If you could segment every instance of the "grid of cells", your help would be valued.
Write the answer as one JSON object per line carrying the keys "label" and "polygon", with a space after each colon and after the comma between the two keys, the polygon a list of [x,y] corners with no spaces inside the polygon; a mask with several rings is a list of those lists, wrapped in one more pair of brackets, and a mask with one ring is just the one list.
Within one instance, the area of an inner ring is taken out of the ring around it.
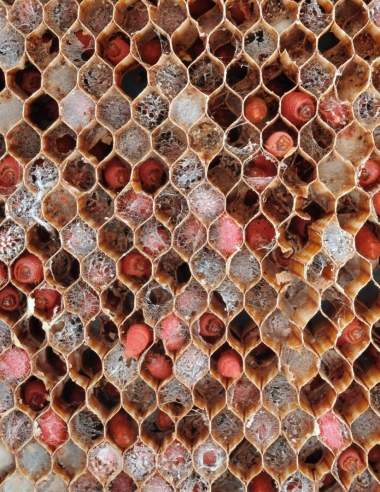
{"label": "grid of cells", "polygon": [[[380,489],[380,221],[380,0],[225,0],[0,0],[0,492],[122,492],[245,492],[341,492],[374,492]],[[298,123],[290,113],[301,93],[315,109],[305,122]],[[258,122],[247,116],[253,97],[265,102],[266,113]],[[273,152],[270,137],[279,133],[292,144],[285,152]]]}

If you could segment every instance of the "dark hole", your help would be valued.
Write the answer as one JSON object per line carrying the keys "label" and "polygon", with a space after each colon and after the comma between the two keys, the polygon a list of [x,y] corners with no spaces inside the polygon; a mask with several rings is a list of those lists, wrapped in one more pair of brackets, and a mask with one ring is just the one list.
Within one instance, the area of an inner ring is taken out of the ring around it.
{"label": "dark hole", "polygon": [[323,456],[323,451],[322,449],[318,449],[306,457],[305,462],[305,463],[310,464],[316,464],[320,461]]}
{"label": "dark hole", "polygon": [[189,281],[191,277],[191,272],[188,263],[185,262],[183,263],[177,267],[176,273],[177,281],[180,284],[185,283]]}
{"label": "dark hole", "polygon": [[133,99],[137,97],[147,86],[147,73],[144,67],[140,65],[127,72],[123,75],[121,83],[121,87],[124,93]]}

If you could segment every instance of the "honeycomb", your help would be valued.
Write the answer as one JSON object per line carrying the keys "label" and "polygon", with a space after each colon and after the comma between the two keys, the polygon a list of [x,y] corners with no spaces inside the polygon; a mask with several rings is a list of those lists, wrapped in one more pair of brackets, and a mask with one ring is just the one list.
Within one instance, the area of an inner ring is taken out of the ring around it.
{"label": "honeycomb", "polygon": [[[86,0],[0,0],[0,165],[12,156],[17,162],[15,183],[5,188],[0,179],[0,297],[6,288],[16,294],[16,309],[0,309],[0,492],[128,491],[161,492],[380,491],[380,265],[358,252],[356,236],[365,224],[380,239],[380,226],[373,199],[379,190],[380,178],[365,186],[361,185],[363,167],[369,160],[380,165],[380,1],[354,0]],[[282,113],[284,93],[307,93],[316,106],[315,116],[297,128]],[[125,357],[126,340],[133,324],[147,324],[153,339],[137,357]],[[274,239],[255,249],[247,240],[249,224],[267,219],[275,231]],[[286,132],[295,144],[282,159],[271,156],[265,143],[274,132]],[[254,96],[266,101],[267,115],[255,125],[245,117],[245,104]],[[238,378],[224,377],[218,369],[221,357],[233,349],[242,370]],[[16,263],[30,261],[40,259],[35,283],[21,282]],[[201,317],[212,312],[223,329],[211,336],[202,335]],[[127,185],[112,187],[105,176],[115,157]],[[143,254],[144,275],[126,274],[125,257]],[[115,38],[130,48],[124,58],[113,63],[107,47]],[[342,344],[342,332],[353,320],[360,323],[360,341]],[[255,159],[263,155],[272,162],[273,176],[254,174]],[[158,161],[161,170],[154,184],[144,181],[144,162]],[[323,109],[337,100],[346,115],[337,126]],[[164,360],[170,374],[158,380],[149,369],[157,356]],[[46,389],[47,396],[37,401],[28,396],[33,387]],[[351,471],[341,466],[342,455],[358,457]],[[128,426],[129,435],[111,430],[116,419]],[[51,305],[41,304],[41,295],[50,290]],[[170,345],[164,331],[176,329],[176,337]],[[52,438],[43,426],[50,418]]]}

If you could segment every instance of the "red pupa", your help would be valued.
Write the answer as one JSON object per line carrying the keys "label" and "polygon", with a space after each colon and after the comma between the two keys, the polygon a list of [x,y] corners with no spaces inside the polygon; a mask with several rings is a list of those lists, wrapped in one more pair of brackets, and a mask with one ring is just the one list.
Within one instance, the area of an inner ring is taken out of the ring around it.
{"label": "red pupa", "polygon": [[311,120],[314,117],[316,110],[315,104],[311,96],[301,92],[293,92],[287,94],[283,96],[281,108],[281,112],[284,117],[288,119],[291,123],[297,127],[299,127]]}
{"label": "red pupa", "polygon": [[201,336],[209,337],[213,337],[220,336],[224,333],[225,329],[224,323],[215,315],[211,313],[205,313],[200,317],[199,324],[199,332]]}
{"label": "red pupa", "polygon": [[161,44],[159,39],[153,39],[148,41],[141,46],[140,51],[140,55],[143,61],[148,64],[153,65],[157,63],[160,58],[162,53]]}
{"label": "red pupa", "polygon": [[342,435],[342,426],[340,422],[336,416],[332,412],[328,412],[317,420],[320,431],[320,436],[324,443],[332,449],[336,450],[341,449],[344,447],[345,442]]}
{"label": "red pupa", "polygon": [[147,193],[154,193],[163,184],[164,180],[164,168],[161,163],[154,159],[150,158],[143,162],[139,168],[139,176],[142,188]]}
{"label": "red pupa", "polygon": [[59,291],[52,289],[38,289],[34,295],[36,308],[40,310],[48,310],[52,308],[57,305],[60,297]]}
{"label": "red pupa", "polygon": [[30,358],[26,351],[16,347],[8,350],[0,356],[0,377],[4,380],[9,381],[14,383],[20,380],[24,379],[29,376],[30,370]]}
{"label": "red pupa", "polygon": [[145,363],[147,369],[153,377],[159,380],[165,379],[171,376],[172,372],[172,364],[170,359],[166,356],[159,354],[154,353],[150,353],[146,356]]}
{"label": "red pupa", "polygon": [[217,370],[220,375],[227,378],[238,378],[242,376],[241,358],[239,354],[233,349],[229,349],[222,353],[222,354],[219,358],[217,365]]}
{"label": "red pupa", "polygon": [[356,235],[355,240],[356,249],[361,255],[370,260],[376,260],[380,255],[380,244],[375,235],[372,231],[369,226],[363,225]]}
{"label": "red pupa", "polygon": [[380,167],[378,163],[372,160],[368,160],[360,167],[359,181],[359,185],[365,188],[371,184],[373,184],[378,178],[380,174]]}
{"label": "red pupa", "polygon": [[134,276],[139,278],[144,277],[150,277],[152,272],[152,266],[150,260],[145,257],[140,253],[132,252],[123,258],[122,263],[122,269],[123,273],[130,276]]}
{"label": "red pupa", "polygon": [[131,326],[127,332],[126,341],[125,353],[124,354],[126,358],[132,357],[138,355],[146,348],[148,344],[152,342],[153,338],[152,331],[147,325],[143,324],[135,324]]}
{"label": "red pupa", "polygon": [[355,344],[360,342],[366,339],[366,333],[363,329],[361,321],[355,319],[348,324],[343,330],[337,342],[337,346],[341,346],[347,343],[351,344]]}
{"label": "red pupa", "polygon": [[347,449],[342,452],[338,459],[338,466],[343,470],[350,473],[354,473],[361,469],[364,465],[358,453],[353,449]]}
{"label": "red pupa", "polygon": [[269,153],[271,153],[273,156],[282,158],[293,148],[294,144],[292,137],[288,133],[279,131],[274,133],[267,139],[265,143],[265,147]]}
{"label": "red pupa", "polygon": [[378,216],[380,215],[380,192],[379,192],[375,194],[372,199],[373,200],[373,204],[375,211]]}
{"label": "red pupa", "polygon": [[157,427],[160,431],[164,432],[174,428],[174,424],[171,418],[167,414],[160,410],[157,413],[155,421]]}
{"label": "red pupa", "polygon": [[6,156],[0,163],[0,188],[4,188],[12,191],[22,177],[22,168],[14,158],[10,156]]}
{"label": "red pupa", "polygon": [[230,216],[225,213],[216,221],[217,229],[217,246],[220,252],[225,256],[229,256],[236,252],[240,247],[242,243],[243,239],[243,235],[241,229]]}
{"label": "red pupa", "polygon": [[5,311],[13,311],[17,309],[20,303],[20,298],[18,292],[13,286],[9,285],[0,291],[0,308]]}
{"label": "red pupa", "polygon": [[271,180],[277,173],[277,168],[274,162],[273,162],[262,154],[259,154],[251,160],[253,165],[247,166],[245,174],[248,180],[252,180],[253,186],[259,191],[263,191],[267,186]]}
{"label": "red pupa", "polygon": [[21,83],[20,85],[23,91],[30,95],[40,89],[41,83],[41,74],[38,70],[34,68],[29,68],[23,71],[21,78]]}
{"label": "red pupa", "polygon": [[245,101],[244,110],[244,114],[248,121],[252,123],[258,123],[262,121],[266,117],[267,113],[267,106],[266,102],[262,99],[258,97],[251,97]]}
{"label": "red pupa", "polygon": [[270,222],[265,218],[259,218],[253,220],[248,226],[246,230],[246,238],[249,245],[254,251],[259,250],[264,248],[270,244],[274,240],[275,236],[275,230],[271,222]]}
{"label": "red pupa", "polygon": [[40,436],[41,440],[53,448],[55,448],[63,444],[68,437],[67,426],[64,420],[59,416],[50,408],[42,417],[39,421],[39,426],[41,431]]}
{"label": "red pupa", "polygon": [[43,278],[43,266],[41,260],[32,254],[29,254],[16,261],[13,271],[14,276],[17,281],[21,283],[30,284],[37,284],[41,282]]}
{"label": "red pupa", "polygon": [[104,52],[108,59],[115,65],[121,62],[130,52],[130,47],[126,41],[121,33],[120,33],[115,36],[111,37],[106,43]]}
{"label": "red pupa", "polygon": [[264,471],[261,471],[257,476],[252,479],[248,487],[248,491],[251,492],[271,492],[274,490],[270,476]]}
{"label": "red pupa", "polygon": [[165,343],[167,349],[173,352],[180,349],[183,345],[185,341],[185,337],[181,329],[181,324],[180,319],[174,312],[169,315],[161,321],[161,328],[160,332],[161,336]]}
{"label": "red pupa", "polygon": [[0,286],[4,284],[6,282],[8,275],[7,268],[4,263],[0,263]]}
{"label": "red pupa", "polygon": [[24,387],[23,394],[23,403],[34,411],[37,412],[43,409],[46,404],[48,400],[48,394],[44,382],[41,380],[33,380],[26,383]]}
{"label": "red pupa", "polygon": [[124,413],[116,413],[109,422],[109,429],[112,436],[116,444],[122,448],[129,448],[133,443],[136,436],[132,424],[131,419]]}
{"label": "red pupa", "polygon": [[128,170],[123,166],[120,160],[116,156],[109,161],[105,167],[104,172],[104,178],[107,183],[111,188],[116,190],[124,187],[128,183],[130,178],[130,174]]}

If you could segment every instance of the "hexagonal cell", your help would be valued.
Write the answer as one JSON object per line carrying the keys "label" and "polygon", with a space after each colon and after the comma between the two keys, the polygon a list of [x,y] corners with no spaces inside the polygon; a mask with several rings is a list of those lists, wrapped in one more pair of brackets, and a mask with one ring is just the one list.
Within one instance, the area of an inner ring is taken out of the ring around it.
{"label": "hexagonal cell", "polygon": [[117,218],[115,218],[105,224],[99,231],[99,247],[116,260],[133,246],[133,234],[131,229]]}
{"label": "hexagonal cell", "polygon": [[336,151],[346,159],[355,164],[362,160],[369,155],[372,148],[372,144],[370,132],[364,130],[355,120],[353,123],[338,134],[336,142]]}
{"label": "hexagonal cell", "polygon": [[71,488],[75,492],[83,490],[86,487],[91,487],[91,490],[95,492],[101,492],[102,488],[103,488],[101,484],[94,476],[90,471],[86,469],[83,473],[76,478],[72,483]]}
{"label": "hexagonal cell", "polygon": [[146,69],[135,60],[131,59],[130,61],[122,62],[117,68],[115,72],[115,80],[118,88],[131,99],[135,99],[140,93],[146,89],[148,82]]}
{"label": "hexagonal cell", "polygon": [[0,480],[1,482],[15,471],[16,466],[14,454],[8,451],[5,447],[3,443],[1,443],[0,446],[0,451],[2,459],[2,461],[0,469]]}
{"label": "hexagonal cell", "polygon": [[116,200],[116,212],[122,219],[128,221],[131,225],[135,226],[147,220],[153,214],[153,200],[149,197],[142,193],[137,193],[130,189],[118,196]]}
{"label": "hexagonal cell", "polygon": [[196,88],[204,94],[209,95],[219,88],[223,81],[224,68],[222,63],[215,60],[206,55],[204,55],[189,67],[189,71],[190,83]]}
{"label": "hexagonal cell", "polygon": [[366,219],[369,212],[369,206],[366,194],[361,190],[357,188],[339,199],[337,205],[337,218],[341,227],[352,234],[355,234]]}
{"label": "hexagonal cell", "polygon": [[145,193],[154,195],[156,193],[167,183],[169,175],[169,170],[165,162],[154,154],[147,159],[138,166],[134,167],[132,180],[136,185],[137,191],[144,191]]}
{"label": "hexagonal cell", "polygon": [[37,132],[29,125],[26,122],[22,121],[11,129],[7,136],[7,140],[8,150],[19,160],[24,163],[28,163],[32,159],[39,153],[41,146],[40,138]]}
{"label": "hexagonal cell", "polygon": [[76,146],[76,136],[75,132],[71,129],[64,123],[60,123],[51,130],[48,130],[43,141],[43,149],[45,153],[55,161],[57,161],[60,163],[70,155],[74,150]]}
{"label": "hexagonal cell", "polygon": [[33,485],[21,472],[17,471],[2,485],[3,490],[6,490],[5,487],[12,491],[15,490],[20,490],[20,488],[25,492],[31,492],[34,490]]}
{"label": "hexagonal cell", "polygon": [[297,406],[297,390],[289,383],[284,375],[278,374],[263,388],[263,403],[270,411],[281,419],[286,414],[294,410]]}
{"label": "hexagonal cell", "polygon": [[312,416],[305,412],[300,408],[299,408],[286,415],[282,421],[282,428],[287,438],[298,451],[303,444],[312,434],[314,430],[314,420]]}
{"label": "hexagonal cell", "polygon": [[280,51],[283,52],[286,50],[291,60],[295,62],[298,66],[302,66],[312,55],[316,47],[316,39],[313,35],[301,26],[294,25],[284,33],[281,35],[280,42]]}
{"label": "hexagonal cell", "polygon": [[20,61],[23,55],[25,43],[23,36],[11,26],[7,25],[0,33],[0,43],[3,48],[0,54],[0,63],[2,70],[8,70],[14,68],[20,65]]}
{"label": "hexagonal cell", "polygon": [[111,133],[105,128],[94,121],[91,125],[82,132],[79,138],[78,144],[78,148],[89,158],[92,163],[96,164],[104,159],[112,152],[113,146],[113,138]]}
{"label": "hexagonal cell", "polygon": [[311,0],[310,2],[306,2],[301,6],[300,13],[300,19],[303,24],[309,29],[317,34],[323,31],[330,23],[332,19],[332,14],[333,6],[323,3],[322,2],[318,3],[317,0]]}
{"label": "hexagonal cell", "polygon": [[240,98],[227,89],[222,89],[222,90],[212,95],[208,102],[208,114],[218,125],[225,129],[233,124],[241,115],[241,110],[242,110]]}
{"label": "hexagonal cell", "polygon": [[70,427],[72,434],[73,440],[78,442],[81,446],[87,449],[102,438],[103,438],[104,429],[102,423],[96,415],[88,409],[84,408],[81,412],[77,413],[70,422]]}
{"label": "hexagonal cell", "polygon": [[36,29],[38,25],[42,22],[42,8],[40,4],[35,0],[29,0],[27,5],[21,0],[16,0],[10,10],[9,15],[9,19],[12,24],[15,27],[25,35]]}
{"label": "hexagonal cell", "polygon": [[186,8],[184,3],[179,3],[174,5],[168,0],[164,0],[154,12],[152,17],[154,22],[166,32],[171,36],[177,28],[186,20],[187,16]]}
{"label": "hexagonal cell", "polygon": [[78,68],[84,65],[93,55],[95,51],[95,45],[93,36],[77,21],[67,32],[63,37],[61,41],[61,49],[63,54]]}
{"label": "hexagonal cell", "polygon": [[23,447],[18,456],[18,462],[20,467],[32,481],[38,480],[50,470],[51,466],[51,459],[49,454],[44,447],[41,446],[38,442],[33,439],[24,447]]}
{"label": "hexagonal cell", "polygon": [[[196,384],[193,391],[196,404],[201,408],[206,408],[211,418],[215,414],[225,406],[226,396],[225,390],[222,384],[217,380],[212,377],[210,373],[208,373]],[[203,426],[206,423],[203,418]]]}
{"label": "hexagonal cell", "polygon": [[89,453],[88,460],[89,458],[89,468],[99,480],[104,483],[114,479],[121,470],[122,464],[121,454],[117,449],[106,442],[103,442],[92,449]]}
{"label": "hexagonal cell", "polygon": [[69,286],[79,278],[80,269],[78,260],[74,258],[71,254],[64,250],[62,250],[54,257],[50,260],[49,265],[50,271],[52,278],[53,283],[58,286],[65,287]]}
{"label": "hexagonal cell", "polygon": [[300,398],[303,403],[302,407],[304,408],[318,417],[322,415],[331,408],[331,406],[336,397],[336,393],[332,387],[324,380],[323,380],[319,374],[307,384],[300,389]]}
{"label": "hexagonal cell", "polygon": [[187,85],[187,72],[176,62],[175,58],[171,56],[157,66],[149,70],[149,75],[152,81],[152,85],[158,86],[164,96],[171,100]]}
{"label": "hexagonal cell", "polygon": [[209,423],[207,414],[206,414],[205,410],[195,407],[194,406],[192,410],[178,422],[177,435],[181,438],[184,443],[192,449],[204,439],[208,435],[209,431],[208,427]]}
{"label": "hexagonal cell", "polygon": [[[32,223],[36,222],[36,218],[40,216],[41,212],[41,203],[39,199],[34,196],[31,192],[24,187],[20,187],[8,200],[9,210],[9,215],[24,226],[28,225]],[[8,244],[11,248],[14,247],[14,243],[12,246],[9,242]]]}
{"label": "hexagonal cell", "polygon": [[[59,55],[52,64],[48,66],[44,73],[44,76],[42,82],[44,90],[57,100],[60,100],[69,94],[71,90],[75,87],[77,78],[77,70],[70,64],[66,60],[62,55]],[[41,86],[36,73],[35,80],[37,81],[33,83],[33,92],[35,92],[34,85]],[[22,78],[21,76],[21,88],[22,86]],[[17,81],[17,74],[16,79]]]}
{"label": "hexagonal cell", "polygon": [[276,31],[261,21],[252,31],[247,33],[244,38],[244,44],[246,53],[257,63],[260,65],[264,63],[273,53],[277,47],[278,37]]}
{"label": "hexagonal cell", "polygon": [[156,217],[171,229],[175,228],[187,216],[189,211],[185,197],[172,186],[169,185],[161,191],[157,196],[155,200]]}
{"label": "hexagonal cell", "polygon": [[353,103],[353,107],[354,113],[358,121],[367,129],[372,130],[377,126],[378,122],[379,115],[378,115],[380,103],[380,96],[378,92],[374,90],[369,88],[365,92],[361,93]]}
{"label": "hexagonal cell", "polygon": [[115,150],[119,151],[127,160],[133,164],[141,160],[147,153],[150,149],[150,138],[148,133],[134,122],[130,122],[128,125],[115,135]]}
{"label": "hexagonal cell", "polygon": [[281,436],[265,451],[263,458],[264,464],[272,473],[276,473],[282,480],[288,475],[296,470],[296,457],[292,449],[285,438]]}
{"label": "hexagonal cell", "polygon": [[37,98],[30,101],[26,104],[25,110],[25,114],[28,118],[35,126],[41,130],[46,130],[50,126],[58,119],[59,115],[59,110],[57,102],[52,98],[46,94],[42,94]]}
{"label": "hexagonal cell", "polygon": [[319,165],[319,177],[321,181],[331,192],[336,198],[346,193],[355,186],[355,175],[353,167],[346,161],[343,161],[335,152],[324,159]]}
{"label": "hexagonal cell", "polygon": [[226,15],[228,20],[237,27],[241,31],[243,32],[248,29],[259,20],[260,15],[258,9],[258,5],[252,0],[246,2],[239,0],[231,0],[227,2]]}
{"label": "hexagonal cell", "polygon": [[82,345],[67,357],[70,370],[70,376],[82,386],[87,387],[92,379],[102,373],[102,362],[98,354],[86,345]]}
{"label": "hexagonal cell", "polygon": [[217,58],[222,61],[223,65],[228,65],[241,49],[241,39],[237,32],[230,29],[228,24],[223,24],[211,34],[209,40],[209,44],[211,53]]}
{"label": "hexagonal cell", "polygon": [[283,1],[279,2],[275,0],[267,0],[263,5],[262,9],[264,20],[270,24],[276,31],[280,33],[287,29],[295,21],[296,15],[296,10],[294,6],[290,5]]}
{"label": "hexagonal cell", "polygon": [[0,116],[1,120],[0,127],[0,131],[5,134],[22,118],[22,104],[20,100],[11,92],[8,89],[0,94]]}
{"label": "hexagonal cell", "polygon": [[201,39],[199,35],[198,30],[194,22],[187,20],[183,27],[173,36],[173,44],[174,52],[183,63],[187,66],[199,56],[205,49],[204,43]]}
{"label": "hexagonal cell", "polygon": [[258,386],[264,386],[278,371],[278,357],[274,351],[263,343],[259,343],[246,357],[245,366],[247,376],[254,380],[255,384]]}
{"label": "hexagonal cell", "polygon": [[258,407],[260,404],[260,392],[256,386],[251,382],[244,373],[243,376],[227,390],[227,405],[235,411],[240,418],[245,419],[254,411],[257,411]]}
{"label": "hexagonal cell", "polygon": [[313,94],[318,97],[327,90],[334,80],[335,71],[334,67],[326,62],[323,58],[318,55],[313,55],[313,57],[301,68],[300,75],[302,82],[302,86]]}
{"label": "hexagonal cell", "polygon": [[157,64],[163,53],[168,54],[170,53],[167,39],[159,32],[155,30],[154,26],[148,23],[141,33],[135,38],[135,54],[141,59],[144,64],[151,66]]}
{"label": "hexagonal cell", "polygon": [[83,270],[83,277],[93,286],[98,290],[103,289],[107,285],[115,278],[116,272],[116,268],[113,260],[106,255],[100,251],[95,251],[86,258],[84,260],[82,264]]}
{"label": "hexagonal cell", "polygon": [[178,159],[187,149],[187,142],[186,135],[183,130],[172,124],[171,122],[167,121],[161,127],[154,131],[152,136],[153,140],[153,148],[159,152],[162,156],[171,163]]}
{"label": "hexagonal cell", "polygon": [[35,360],[36,369],[42,371],[49,384],[55,384],[67,373],[67,368],[66,363],[63,357],[60,353],[55,351],[49,346],[48,346],[37,353]]}
{"label": "hexagonal cell", "polygon": [[79,315],[84,322],[87,322],[96,315],[100,308],[99,298],[95,291],[87,284],[81,280],[68,289],[64,294],[65,304],[69,310]]}
{"label": "hexagonal cell", "polygon": [[280,305],[286,315],[299,326],[305,326],[310,319],[314,316],[318,308],[319,302],[319,294],[311,287],[296,277],[283,292],[280,296]]}
{"label": "hexagonal cell", "polygon": [[208,480],[211,481],[221,474],[227,467],[227,454],[224,449],[219,446],[210,436],[206,441],[205,441],[195,450],[193,455],[194,461],[194,469],[197,471]]}
{"label": "hexagonal cell", "polygon": [[172,173],[172,181],[175,186],[185,194],[187,194],[204,179],[204,166],[197,155],[191,151],[188,151],[178,162],[173,165],[171,175]]}
{"label": "hexagonal cell", "polygon": [[158,92],[150,92],[144,94],[136,103],[132,110],[133,115],[137,122],[147,129],[152,130],[158,126],[167,118],[169,107],[166,100],[161,97]]}
{"label": "hexagonal cell", "polygon": [[94,36],[98,36],[100,33],[112,19],[113,7],[110,1],[105,2],[100,0],[84,0],[80,7],[80,12],[79,16],[82,23],[91,31]]}
{"label": "hexagonal cell", "polygon": [[351,369],[349,365],[334,349],[330,349],[330,350],[324,353],[321,359],[320,368],[320,372],[334,387],[339,393],[343,393],[351,383],[352,379]]}
{"label": "hexagonal cell", "polygon": [[4,443],[13,453],[29,440],[32,434],[32,422],[27,415],[18,410],[16,410],[4,416],[1,420],[1,431],[0,433]]}
{"label": "hexagonal cell", "polygon": [[240,225],[244,226],[257,212],[259,208],[259,196],[248,186],[244,183],[239,183],[236,187],[232,189],[227,198],[227,213],[237,221]]}
{"label": "hexagonal cell", "polygon": [[104,224],[107,220],[113,216],[114,210],[114,204],[112,199],[102,188],[98,187],[91,192],[81,197],[78,204],[80,213],[83,217],[92,227],[97,228]]}
{"label": "hexagonal cell", "polygon": [[171,416],[172,419],[178,417],[178,419],[188,412],[193,405],[193,400],[191,391],[174,377],[169,382],[161,386],[157,394],[160,407]]}
{"label": "hexagonal cell", "polygon": [[43,25],[41,25],[38,29],[29,34],[26,40],[26,49],[34,64],[36,64],[40,70],[45,70],[52,60],[58,55],[59,49],[59,40],[55,34]]}
{"label": "hexagonal cell", "polygon": [[326,32],[319,38],[318,43],[318,49],[327,60],[331,63],[337,68],[338,68],[350,59],[353,53],[352,45],[349,39],[345,36],[333,25],[330,30]]}
{"label": "hexagonal cell", "polygon": [[64,247],[68,249],[74,254],[80,257],[85,256],[95,249],[96,245],[96,234],[94,230],[86,223],[81,219],[79,218],[69,224],[66,228],[62,230],[62,238]]}
{"label": "hexagonal cell", "polygon": [[75,217],[77,209],[75,198],[63,187],[59,187],[46,196],[45,200],[43,202],[43,208],[44,214],[48,219],[52,223],[59,229],[63,227]]}
{"label": "hexagonal cell", "polygon": [[243,121],[238,121],[236,125],[226,131],[224,143],[225,148],[242,161],[249,157],[259,148],[260,142],[260,132],[252,125]]}
{"label": "hexagonal cell", "polygon": [[105,352],[113,348],[118,341],[118,330],[116,324],[107,316],[101,312],[97,317],[90,322],[87,328],[87,331],[89,339],[89,345],[101,353]]}
{"label": "hexagonal cell", "polygon": [[68,184],[71,191],[75,193],[81,193],[85,191],[89,191],[94,185],[96,181],[96,178],[94,166],[83,158],[77,151],[66,163],[63,169],[63,179]]}
{"label": "hexagonal cell", "polygon": [[26,167],[25,179],[30,188],[32,188],[32,191],[38,194],[39,193],[43,195],[52,189],[56,184],[58,180],[59,175],[58,170],[54,163],[47,158],[43,156],[40,157]]}
{"label": "hexagonal cell", "polygon": [[[131,477],[139,483],[145,480],[152,473],[155,468],[155,454],[152,448],[151,448],[146,445],[141,441],[138,441],[132,449],[128,450],[124,456],[124,468]],[[144,467],[139,466],[141,462],[147,463]]]}
{"label": "hexagonal cell", "polygon": [[331,127],[337,132],[349,124],[352,120],[352,106],[346,102],[344,103],[334,96],[333,92],[330,93],[322,97],[319,104],[319,109],[318,113],[321,119],[327,124]]}
{"label": "hexagonal cell", "polygon": [[41,257],[45,261],[51,257],[59,250],[61,245],[59,235],[57,231],[52,227],[48,229],[40,224],[35,224],[32,228],[27,231],[27,235],[28,247],[31,252]]}
{"label": "hexagonal cell", "polygon": [[223,17],[223,10],[221,5],[219,1],[211,1],[211,0],[202,3],[197,0],[191,0],[189,3],[189,12],[192,18],[196,20],[201,31],[208,33],[212,31],[221,21]]}
{"label": "hexagonal cell", "polygon": [[77,3],[73,0],[69,0],[63,4],[60,3],[59,0],[52,0],[45,8],[45,21],[49,27],[51,27],[60,37],[64,34],[76,20],[78,7]]}
{"label": "hexagonal cell", "polygon": [[80,132],[87,124],[91,122],[94,117],[95,105],[91,98],[82,91],[77,90],[70,93],[61,103],[62,119],[68,123],[76,132]]}
{"label": "hexagonal cell", "polygon": [[366,9],[362,6],[358,4],[351,0],[347,0],[337,5],[335,13],[335,17],[337,25],[347,33],[351,38],[359,31],[363,28],[368,21],[368,17]]}
{"label": "hexagonal cell", "polygon": [[226,71],[226,83],[236,92],[242,97],[244,97],[258,87],[260,83],[260,72],[257,66],[246,56],[241,56],[237,61],[229,65]]}
{"label": "hexagonal cell", "polygon": [[239,161],[228,153],[223,151],[215,157],[210,163],[208,167],[208,180],[224,194],[227,194],[230,190],[239,180],[241,172],[241,166]]}
{"label": "hexagonal cell", "polygon": [[167,447],[165,451],[158,459],[158,468],[163,475],[166,478],[176,485],[181,480],[192,471],[192,462],[190,454],[180,441],[175,440]]}
{"label": "hexagonal cell", "polygon": [[52,345],[58,349],[58,350],[66,355],[71,352],[81,344],[84,338],[84,328],[79,318],[79,317],[65,311],[55,322],[51,324],[49,335],[49,339]]}
{"label": "hexagonal cell", "polygon": [[190,256],[206,242],[207,235],[206,234],[206,230],[199,220],[195,216],[191,216],[174,232],[174,244],[176,248],[183,254],[187,257]]}
{"label": "hexagonal cell", "polygon": [[232,452],[230,455],[230,459],[229,466],[234,473],[242,480],[248,480],[258,473],[261,467],[261,455],[257,450],[250,442],[245,439],[243,439]]}
{"label": "hexagonal cell", "polygon": [[338,97],[343,101],[347,100],[351,102],[363,91],[367,84],[370,76],[369,68],[367,64],[362,61],[357,55],[347,64],[342,73],[338,75],[336,85]]}
{"label": "hexagonal cell", "polygon": [[116,131],[127,123],[130,118],[130,106],[128,101],[119,91],[116,87],[112,87],[99,101],[96,107],[96,113],[101,123],[108,127],[112,131]]}
{"label": "hexagonal cell", "polygon": [[53,458],[54,464],[54,468],[57,467],[60,472],[69,479],[71,479],[76,475],[82,470],[83,470],[86,464],[86,456],[85,451],[81,450],[71,439],[63,445],[60,449],[59,453],[54,454]]}
{"label": "hexagonal cell", "polygon": [[81,69],[79,73],[79,85],[91,95],[97,99],[101,98],[108,90],[112,85],[113,80],[112,75],[112,71],[109,66],[104,63],[101,59],[95,56],[92,60]]}
{"label": "hexagonal cell", "polygon": [[[143,419],[147,414],[152,412],[157,407],[156,398],[156,392],[149,386],[145,382],[140,376],[135,377],[137,374],[137,363],[131,364],[131,368],[135,372],[129,374],[130,377],[128,382],[133,379],[133,382],[126,387],[123,396],[123,404],[129,413],[137,420]],[[124,347],[121,347],[118,352],[120,357],[123,356]],[[127,381],[122,381],[119,386],[124,386]]]}

